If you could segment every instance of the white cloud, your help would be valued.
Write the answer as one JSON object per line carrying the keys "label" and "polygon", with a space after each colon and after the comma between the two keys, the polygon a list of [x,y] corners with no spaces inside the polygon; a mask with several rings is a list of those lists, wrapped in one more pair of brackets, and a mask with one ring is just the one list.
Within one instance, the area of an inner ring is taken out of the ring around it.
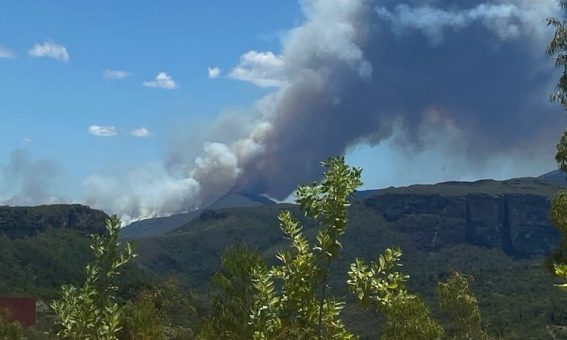
{"label": "white cloud", "polygon": [[113,126],[101,125],[103,126],[96,125],[93,125],[89,126],[88,131],[91,135],[101,137],[109,137],[117,135],[117,131],[115,127]]}
{"label": "white cloud", "polygon": [[159,72],[155,79],[150,81],[145,81],[143,82],[143,86],[151,88],[161,88],[170,90],[178,88],[178,86],[172,77],[165,72]]}
{"label": "white cloud", "polygon": [[151,136],[151,132],[147,129],[144,127],[140,127],[142,128],[137,128],[130,131],[130,135],[136,137],[145,138]]}
{"label": "white cloud", "polygon": [[36,43],[29,51],[29,55],[33,57],[47,57],[59,60],[63,62],[69,62],[69,55],[66,48],[62,45],[57,44],[52,41],[47,41],[43,43]]}
{"label": "white cloud", "polygon": [[22,140],[22,143],[26,143],[25,144],[33,142],[32,141],[32,139],[28,137],[24,137]]}
{"label": "white cloud", "polygon": [[0,58],[8,58],[12,59],[16,56],[15,52],[11,49],[4,47],[0,46]]}
{"label": "white cloud", "polygon": [[214,79],[220,76],[221,70],[219,67],[208,67],[208,74],[209,78]]}
{"label": "white cloud", "polygon": [[104,79],[112,80],[117,79],[123,79],[130,76],[130,73],[126,71],[120,70],[105,70],[102,75]]}
{"label": "white cloud", "polygon": [[235,79],[250,82],[261,87],[279,87],[285,84],[284,69],[284,61],[283,56],[275,54],[271,52],[259,52],[253,50],[241,55],[239,64],[230,72],[229,77]]}

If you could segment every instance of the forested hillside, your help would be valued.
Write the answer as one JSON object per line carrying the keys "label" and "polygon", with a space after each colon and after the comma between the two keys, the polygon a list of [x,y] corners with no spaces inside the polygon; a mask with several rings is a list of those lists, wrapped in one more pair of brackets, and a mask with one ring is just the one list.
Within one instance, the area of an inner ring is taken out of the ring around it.
{"label": "forested hillside", "polygon": [[[346,294],[345,272],[355,257],[373,258],[386,247],[399,246],[404,250],[403,262],[405,270],[411,277],[409,285],[433,302],[437,281],[445,279],[453,270],[474,275],[473,289],[477,294],[490,334],[516,338],[528,334],[534,338],[548,337],[547,327],[560,329],[559,325],[567,325],[567,297],[553,285],[554,279],[544,266],[545,259],[560,242],[560,235],[551,224],[549,217],[549,200],[560,187],[554,184],[533,178],[503,181],[454,182],[387,189],[368,193],[356,200],[350,210],[349,230],[344,237],[344,254],[337,264],[333,284],[339,295]],[[190,223],[161,237],[141,239],[137,241],[139,252],[138,263],[158,276],[175,273],[202,294],[205,300],[209,280],[218,268],[223,250],[230,244],[245,244],[259,251],[269,260],[288,242],[281,238],[277,217],[280,209],[290,209],[297,216],[303,216],[293,204],[276,206],[207,210]],[[347,319],[359,333],[372,337],[371,324],[357,307],[346,309]],[[307,222],[305,232],[312,240],[316,231],[315,225]]]}

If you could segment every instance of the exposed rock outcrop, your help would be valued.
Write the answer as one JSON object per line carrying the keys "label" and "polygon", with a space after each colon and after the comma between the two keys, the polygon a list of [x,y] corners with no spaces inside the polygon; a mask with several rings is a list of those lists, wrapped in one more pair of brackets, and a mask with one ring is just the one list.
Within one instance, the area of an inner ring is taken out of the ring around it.
{"label": "exposed rock outcrop", "polygon": [[76,230],[87,234],[104,232],[105,228],[105,221],[108,215],[101,211],[92,209],[86,206],[76,204],[74,205],[48,205],[32,207],[20,207],[0,206],[0,235],[13,239],[27,237],[35,235],[44,231],[48,228],[66,228]]}
{"label": "exposed rock outcrop", "polygon": [[415,194],[385,193],[364,200],[365,205],[383,215],[386,221],[393,224],[395,228],[408,234],[424,249],[435,250],[447,244],[455,244],[465,242],[486,247],[501,247],[507,254],[517,257],[523,257],[551,253],[560,242],[560,234],[551,224],[549,216],[550,203],[548,197],[535,195],[514,193],[494,195],[474,193],[455,196],[446,196],[437,194],[423,195]]}

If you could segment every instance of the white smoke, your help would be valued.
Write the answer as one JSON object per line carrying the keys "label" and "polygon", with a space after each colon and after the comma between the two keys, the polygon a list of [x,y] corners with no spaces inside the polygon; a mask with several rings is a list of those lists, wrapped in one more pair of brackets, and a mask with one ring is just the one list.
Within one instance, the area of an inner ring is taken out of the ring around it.
{"label": "white smoke", "polygon": [[155,163],[142,166],[120,175],[91,175],[83,181],[83,189],[86,194],[85,203],[90,206],[102,209],[109,213],[118,214],[121,218],[123,223],[128,223],[138,219],[171,214],[194,209],[199,205],[198,201],[200,189],[199,183],[191,177],[181,177],[171,176],[162,164]]}
{"label": "white smoke", "polygon": [[28,151],[21,149],[16,149],[11,153],[9,161],[4,167],[0,167],[0,205],[23,205],[25,206],[43,204],[70,203],[70,199],[61,195],[54,194],[55,189],[64,177],[60,166],[54,159],[46,158],[34,159]]}
{"label": "white smoke", "polygon": [[[422,74],[407,76],[406,67],[415,64],[415,44],[404,45],[393,52],[396,58],[388,57],[389,46],[383,46],[390,37],[384,35],[387,25],[400,36],[408,30],[420,30],[435,44],[441,44],[448,31],[464,31],[468,27],[479,25],[502,41],[545,40],[545,18],[555,13],[557,4],[551,0],[516,0],[481,3],[465,9],[398,4],[392,9],[377,6],[377,0],[301,0],[300,5],[305,18],[303,23],[289,31],[284,39],[281,53],[269,51],[248,51],[229,73],[229,77],[265,87],[275,87],[274,92],[259,100],[250,114],[224,114],[211,130],[193,141],[203,141],[204,147],[196,153],[187,145],[179,145],[166,162],[135,169],[121,176],[92,175],[84,181],[87,204],[122,216],[126,221],[187,211],[210,204],[230,191],[253,191],[284,199],[299,183],[313,180],[320,175],[319,161],[328,156],[345,152],[346,148],[366,140],[378,143],[389,139],[398,127],[410,145],[445,139],[430,137],[429,132],[438,133],[441,126],[462,141],[465,149],[459,159],[467,158],[472,154],[504,152],[513,147],[507,137],[525,140],[549,127],[549,119],[534,120],[532,108],[542,108],[538,101],[517,112],[518,107],[531,97],[544,98],[542,80],[547,74],[539,75],[533,87],[519,86],[532,83],[532,77],[522,74],[518,82],[516,68],[506,73],[506,81],[519,84],[495,106],[483,97],[488,87],[502,85],[477,79],[466,88],[451,69],[438,68],[444,63],[435,61],[434,71],[420,65],[416,72],[438,72],[432,78],[439,79],[438,89]],[[540,67],[542,59],[520,54],[514,67]],[[504,56],[498,56],[479,75],[494,74],[486,71],[503,69]],[[488,118],[498,133],[485,131]],[[444,50],[444,57],[455,59],[455,51]],[[518,115],[518,123],[512,123],[508,116]],[[469,138],[479,137],[482,141],[471,144]],[[515,51],[522,51],[523,43],[517,43]],[[478,96],[471,102],[471,92]],[[487,151],[487,144],[496,151]]]}
{"label": "white smoke", "polygon": [[369,77],[372,69],[369,63],[364,60],[362,51],[357,45],[357,40],[363,40],[367,27],[362,31],[358,28],[360,16],[367,12],[366,0],[317,0],[300,2],[306,18],[304,24],[290,31],[286,39],[283,55],[266,52],[251,51],[244,54],[239,64],[230,72],[230,77],[268,87],[274,86],[282,88],[258,101],[256,118],[252,121],[245,117],[246,129],[226,129],[244,118],[232,115],[222,115],[216,126],[224,127],[222,134],[232,134],[232,141],[218,142],[225,138],[217,131],[211,134],[218,139],[206,142],[201,155],[185,166],[178,164],[182,157],[170,162],[168,167],[156,164],[135,169],[122,176],[91,175],[83,183],[87,204],[120,215],[125,222],[191,210],[211,203],[231,190],[243,174],[243,168],[266,152],[264,141],[271,133],[278,114],[275,110],[284,91],[296,82],[308,79],[324,87],[325,70],[313,69],[313,58],[333,58],[348,64],[363,77]]}

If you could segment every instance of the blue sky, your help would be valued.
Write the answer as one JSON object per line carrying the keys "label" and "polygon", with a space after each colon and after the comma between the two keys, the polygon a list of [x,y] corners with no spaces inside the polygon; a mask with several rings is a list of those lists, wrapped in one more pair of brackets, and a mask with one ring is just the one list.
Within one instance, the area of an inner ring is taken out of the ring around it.
{"label": "blue sky", "polygon": [[365,188],[459,180],[537,175],[553,168],[553,145],[564,123],[557,107],[546,102],[557,76],[544,50],[551,33],[545,26],[545,17],[558,14],[555,0],[542,0],[533,4],[520,0],[473,0],[458,8],[449,1],[428,1],[416,5],[409,1],[384,0],[220,1],[3,1],[0,8],[0,204],[33,204],[70,200],[88,204],[132,218],[165,215],[199,206],[233,190],[254,191],[282,199],[298,184],[318,178],[317,162],[333,154],[346,153],[348,162],[364,168]]}
{"label": "blue sky", "polygon": [[[268,2],[259,0],[242,2],[222,1],[170,1],[166,2],[112,1],[81,2],[73,1],[22,1],[3,2],[0,6],[0,45],[14,52],[15,58],[0,58],[0,163],[4,163],[15,148],[26,148],[36,157],[54,157],[76,184],[85,176],[115,162],[131,165],[160,159],[171,132],[179,123],[189,127],[193,121],[211,121],[227,107],[246,107],[267,91],[250,84],[223,79],[208,79],[207,67],[220,67],[223,71],[233,66],[241,54],[250,49],[278,50],[280,44],[278,35],[298,20],[298,6],[292,2]],[[32,58],[28,52],[35,44],[49,41],[64,46],[69,54],[68,63],[51,58]],[[143,87],[141,83],[152,79],[160,72],[167,72],[180,88],[173,90]],[[90,125],[109,125],[117,127],[119,135],[115,138],[97,138],[86,131]],[[131,74],[127,78],[116,80],[103,79],[104,70],[122,70]],[[143,127],[152,133],[151,138],[137,138],[126,135],[131,130]]]}

